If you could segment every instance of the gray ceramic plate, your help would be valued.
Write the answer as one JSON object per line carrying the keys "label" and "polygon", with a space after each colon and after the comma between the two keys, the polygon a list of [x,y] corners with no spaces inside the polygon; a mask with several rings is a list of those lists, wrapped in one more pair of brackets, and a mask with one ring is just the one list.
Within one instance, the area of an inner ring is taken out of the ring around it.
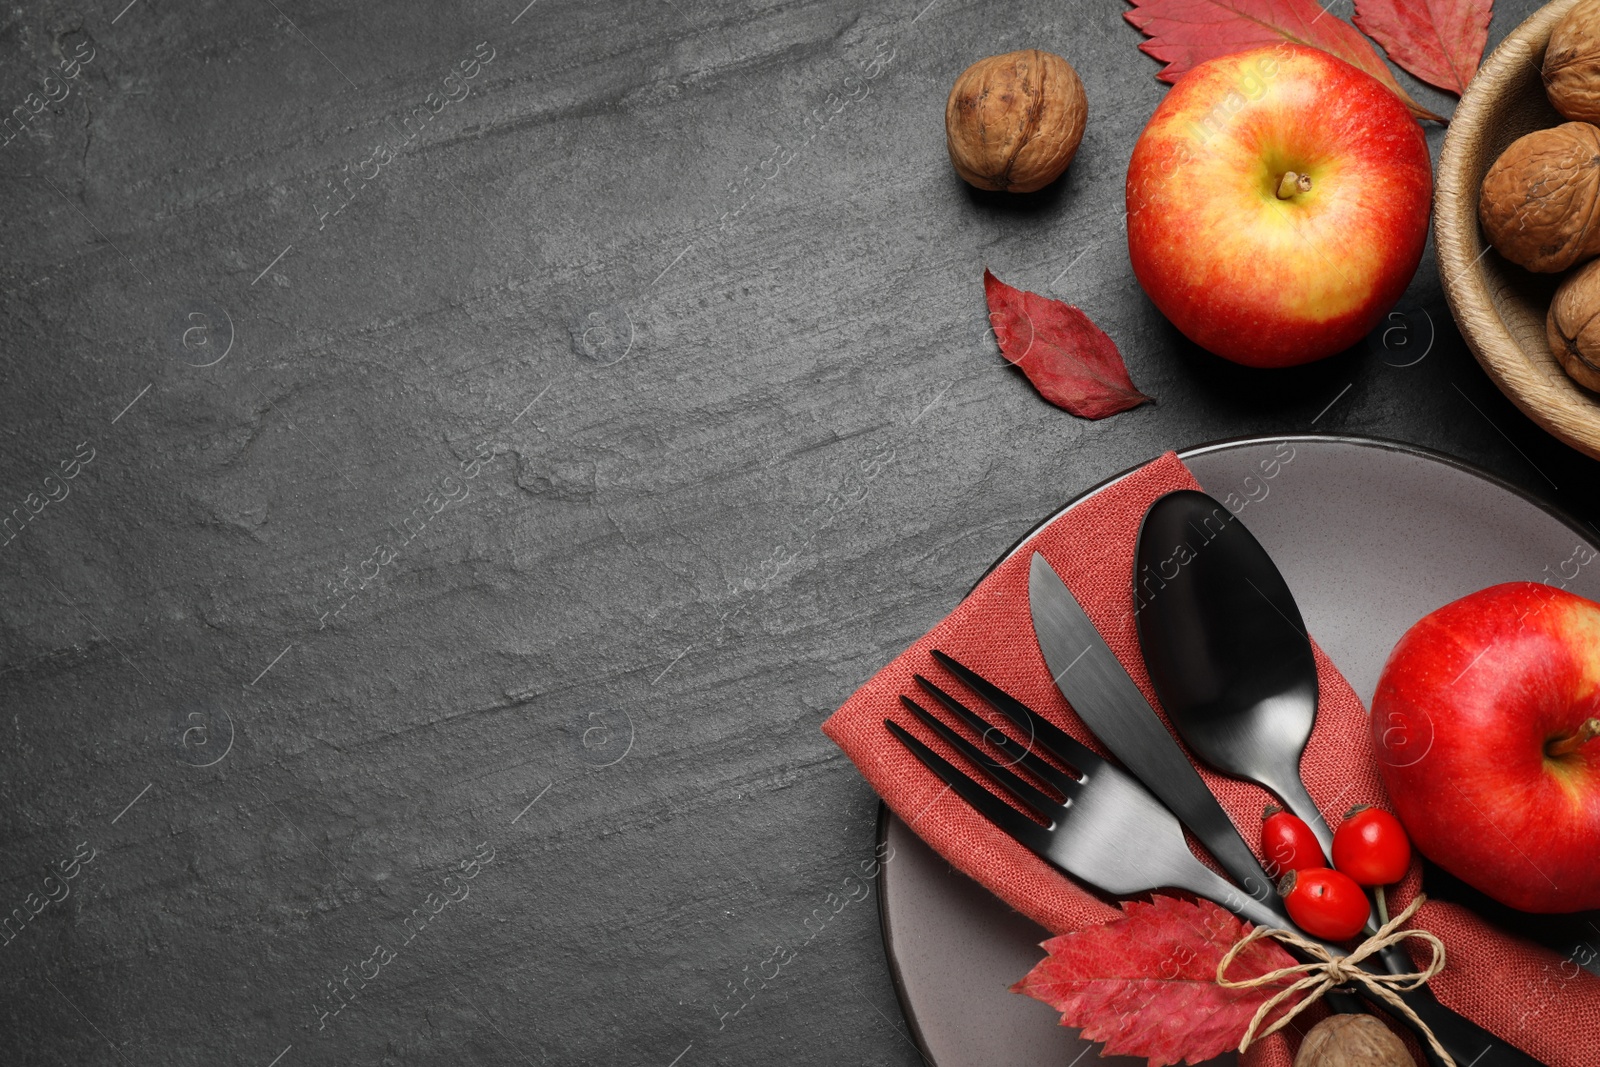
{"label": "gray ceramic plate", "polygon": [[[1293,437],[1248,439],[1198,447],[1181,454],[1203,487],[1220,500],[1235,492],[1247,504],[1239,515],[1282,568],[1312,632],[1368,704],[1388,651],[1410,625],[1432,609],[1491,583],[1539,579],[1600,600],[1600,562],[1579,568],[1573,561],[1575,547],[1595,545],[1578,525],[1508,485],[1459,461],[1404,445],[1361,438]],[[939,1067],[1070,1067],[1086,1055],[1092,1062],[1134,1067],[1143,1060],[1093,1057],[1099,1047],[1062,1028],[1048,1006],[1007,991],[1043,955],[1036,946],[1048,934],[951,868],[893,817],[882,819],[879,833],[897,851],[878,882],[883,938],[902,1007],[926,1059]],[[1273,479],[1264,479],[1259,465],[1284,441],[1295,451]],[[1118,479],[1113,478],[1070,503],[1067,509]]]}

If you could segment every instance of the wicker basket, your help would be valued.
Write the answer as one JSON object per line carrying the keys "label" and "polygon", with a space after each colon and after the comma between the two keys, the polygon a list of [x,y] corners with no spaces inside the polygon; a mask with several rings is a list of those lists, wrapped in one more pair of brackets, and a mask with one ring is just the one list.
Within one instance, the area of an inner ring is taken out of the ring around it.
{"label": "wicker basket", "polygon": [[1526,20],[1488,57],[1464,94],[1446,133],[1438,169],[1434,213],[1437,258],[1444,290],[1457,325],[1474,354],[1496,385],[1532,420],[1559,439],[1594,458],[1600,458],[1600,397],[1571,381],[1548,348],[1545,323],[1552,295],[1562,276],[1529,273],[1489,250],[1481,232],[1477,212],[1480,184],[1490,165],[1513,140],[1527,133],[1564,122],[1547,100],[1539,70],[1551,31],[1577,0],[1554,0]]}

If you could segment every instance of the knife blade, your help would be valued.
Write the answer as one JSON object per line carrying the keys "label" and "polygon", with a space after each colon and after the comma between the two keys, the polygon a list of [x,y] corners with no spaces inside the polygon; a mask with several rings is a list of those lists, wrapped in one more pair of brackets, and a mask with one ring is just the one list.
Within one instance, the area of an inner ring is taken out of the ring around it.
{"label": "knife blade", "polygon": [[1173,812],[1249,895],[1281,915],[1285,913],[1274,886],[1228,816],[1170,732],[1138,688],[1068,588],[1041,553],[1032,554],[1029,579],[1030,609],[1038,642],[1055,683],[1084,723],[1117,759]]}

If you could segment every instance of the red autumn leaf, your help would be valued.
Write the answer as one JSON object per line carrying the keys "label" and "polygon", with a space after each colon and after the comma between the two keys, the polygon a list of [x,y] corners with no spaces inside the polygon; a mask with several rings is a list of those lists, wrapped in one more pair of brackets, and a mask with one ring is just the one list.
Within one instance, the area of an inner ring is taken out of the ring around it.
{"label": "red autumn leaf", "polygon": [[1460,96],[1477,70],[1486,44],[1494,0],[1356,0],[1353,20],[1356,26],[1383,46],[1389,57],[1417,78]]}
{"label": "red autumn leaf", "polygon": [[1099,419],[1142,404],[1150,399],[1133,385],[1115,343],[1076,307],[1006,285],[986,269],[984,278],[990,321],[1003,356],[1022,371],[1046,400],[1072,413],[1088,419]]}
{"label": "red autumn leaf", "polygon": [[[1441,117],[1421,107],[1401,87],[1385,62],[1369,41],[1349,23],[1328,14],[1313,0],[1129,0],[1135,10],[1125,12],[1125,18],[1151,39],[1139,45],[1141,50],[1168,65],[1157,76],[1170,84],[1198,64],[1218,56],[1287,41],[1325,50],[1379,79],[1401,99],[1416,118],[1443,121]],[[1393,0],[1401,4],[1416,0]]]}
{"label": "red autumn leaf", "polygon": [[[1042,946],[1050,954],[1011,989],[1044,1002],[1062,1013],[1062,1025],[1081,1028],[1083,1037],[1104,1043],[1103,1055],[1145,1056],[1152,1067],[1182,1063],[1197,1064],[1237,1047],[1257,1009],[1282,989],[1278,986],[1249,989],[1225,989],[1214,982],[1221,957],[1252,928],[1211,901],[1192,902],[1156,894],[1151,903],[1125,902],[1123,918],[1051,939]],[[1229,966],[1228,977],[1234,981],[1263,975],[1296,962],[1278,942],[1267,939],[1251,945]],[[1264,1027],[1294,1003],[1293,998],[1262,1023]]]}

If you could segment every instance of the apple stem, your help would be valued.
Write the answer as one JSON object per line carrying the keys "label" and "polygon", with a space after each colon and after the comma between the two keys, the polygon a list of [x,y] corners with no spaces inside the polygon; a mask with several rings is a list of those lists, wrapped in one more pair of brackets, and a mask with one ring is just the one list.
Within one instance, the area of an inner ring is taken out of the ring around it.
{"label": "apple stem", "polygon": [[1389,920],[1389,916],[1386,897],[1385,887],[1379,886],[1375,888],[1375,895],[1378,915],[1380,920],[1379,925],[1380,927],[1388,925]]}
{"label": "apple stem", "polygon": [[1291,199],[1298,193],[1310,192],[1312,186],[1312,182],[1309,176],[1292,171],[1287,171],[1281,176],[1276,191],[1277,198],[1283,200]]}
{"label": "apple stem", "polygon": [[1573,734],[1550,741],[1546,746],[1546,756],[1553,758],[1561,757],[1572,753],[1600,735],[1600,718],[1590,717]]}

